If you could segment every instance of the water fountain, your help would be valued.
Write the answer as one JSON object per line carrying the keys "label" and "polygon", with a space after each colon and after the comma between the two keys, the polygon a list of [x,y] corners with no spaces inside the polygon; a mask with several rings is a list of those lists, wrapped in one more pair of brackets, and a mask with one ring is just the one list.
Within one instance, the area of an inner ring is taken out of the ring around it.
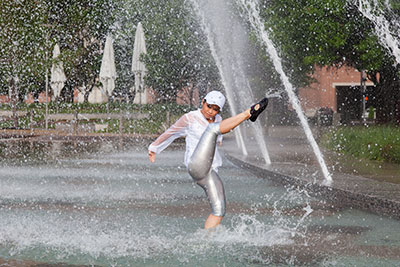
{"label": "water fountain", "polygon": [[261,20],[258,9],[257,2],[252,0],[250,1],[238,0],[238,3],[241,4],[242,8],[246,10],[248,15],[248,18],[253,28],[257,33],[258,36],[266,46],[267,51],[273,61],[275,68],[280,75],[281,80],[284,86],[289,98],[289,100],[296,112],[300,120],[302,126],[306,134],[308,140],[311,145],[316,156],[319,164],[322,170],[325,180],[328,185],[332,182],[332,178],[329,172],[318,145],[315,140],[312,133],[306,118],[302,110],[298,97],[295,95],[293,87],[284,71],[282,65],[281,60],[272,42],[269,37],[267,32],[264,28],[264,25]]}
{"label": "water fountain", "polygon": [[[359,0],[358,3],[359,11],[367,18],[372,21],[375,27],[375,32],[379,39],[382,45],[392,53],[396,60],[397,64],[400,64],[400,44],[397,38],[393,37],[400,35],[397,33],[392,33],[391,28],[392,30],[391,24],[385,17],[383,11],[379,6],[378,0],[374,0],[372,5],[368,0]],[[386,2],[386,7],[390,10],[390,4]]]}
{"label": "water fountain", "polygon": [[[254,102],[253,95],[243,67],[244,62],[240,54],[247,50],[248,45],[246,43],[248,35],[241,24],[231,15],[231,11],[229,5],[226,1],[219,0],[217,1],[191,1],[199,17],[214,59],[217,65],[231,109],[231,114],[236,114],[237,109],[244,110],[248,108],[249,104]],[[271,162],[263,134],[263,130],[259,121],[251,125],[254,128],[255,138],[258,144],[266,164],[270,164]],[[245,146],[240,128],[235,131],[240,142],[240,148]],[[245,155],[249,154],[246,151]]]}
{"label": "water fountain", "polygon": [[[10,160],[2,160],[0,179],[0,264],[6,259],[19,258],[22,264],[28,264],[67,262],[71,264],[89,264],[111,266],[133,266],[145,264],[203,264],[211,259],[213,263],[245,263],[258,247],[291,244],[290,237],[300,231],[298,219],[279,220],[279,225],[272,222],[266,223],[256,216],[266,207],[260,201],[271,203],[277,209],[285,209],[287,205],[295,206],[304,201],[301,194],[292,194],[284,204],[270,196],[276,194],[279,198],[286,194],[284,189],[271,185],[266,192],[263,185],[271,183],[250,176],[232,164],[219,170],[230,178],[231,187],[236,193],[229,198],[235,203],[227,225],[212,233],[199,229],[208,210],[208,205],[201,192],[194,185],[181,165],[180,151],[170,151],[160,155],[157,166],[149,165],[144,154],[145,147],[139,142],[130,147],[126,145],[126,151],[118,151],[107,143],[101,143],[92,148],[81,142],[82,148],[87,151],[75,152],[75,146],[64,142],[53,142],[43,146],[39,158],[33,154],[24,161],[10,164]],[[245,186],[247,180],[259,185],[249,194]],[[244,199],[251,202],[259,203],[255,209],[249,204],[242,203]],[[31,144],[21,142],[16,144],[21,148]],[[53,158],[54,152],[60,156]],[[259,261],[269,261],[260,257]]]}
{"label": "water fountain", "polygon": [[[223,67],[221,61],[216,52],[216,49],[213,41],[211,35],[212,35],[211,31],[205,22],[203,17],[201,17],[203,29],[203,30],[207,36],[207,37],[212,55],[214,59],[218,69],[221,77],[221,81],[225,89],[226,88],[231,88],[228,84],[228,80],[224,71],[223,72]],[[238,127],[234,132],[238,146],[241,148],[243,155],[247,156],[248,154],[244,141],[241,129],[241,127]],[[231,90],[227,89],[226,91],[226,95],[229,102],[229,107],[231,111],[231,114],[237,114],[234,98],[234,97]],[[193,2],[193,4],[198,11],[199,9],[197,2]]]}
{"label": "water fountain", "polygon": [[[237,266],[250,265],[258,266],[319,265],[327,266],[363,264],[367,255],[369,264],[400,264],[399,250],[400,234],[392,231],[400,226],[399,222],[328,202],[323,202],[308,195],[306,191],[277,185],[267,179],[260,179],[246,171],[228,163],[219,170],[227,185],[228,199],[228,213],[222,226],[212,233],[200,229],[208,209],[208,204],[202,193],[192,182],[182,164],[182,148],[177,144],[173,149],[160,154],[157,165],[148,163],[143,140],[136,143],[126,144],[123,151],[106,142],[100,142],[94,146],[84,142],[74,143],[53,141],[34,148],[36,152],[18,161],[10,157],[2,159],[0,178],[0,263],[4,266],[33,266],[39,264],[64,264],[110,266],[221,265]],[[30,143],[18,142],[1,147],[7,150],[18,145],[22,152]]]}
{"label": "water fountain", "polygon": [[49,140],[33,137],[29,141],[12,140],[0,144],[0,266],[67,265],[132,266],[198,265],[261,266],[398,266],[400,262],[400,245],[399,221],[371,214],[337,203],[321,200],[310,196],[307,191],[288,186],[283,187],[267,179],[263,179],[226,161],[219,171],[226,185],[228,201],[227,214],[222,226],[211,232],[200,229],[209,210],[208,204],[202,192],[193,183],[182,163],[184,146],[177,143],[158,157],[157,164],[150,164],[146,156],[146,148],[150,140],[137,140],[119,147],[119,141],[75,141]]}

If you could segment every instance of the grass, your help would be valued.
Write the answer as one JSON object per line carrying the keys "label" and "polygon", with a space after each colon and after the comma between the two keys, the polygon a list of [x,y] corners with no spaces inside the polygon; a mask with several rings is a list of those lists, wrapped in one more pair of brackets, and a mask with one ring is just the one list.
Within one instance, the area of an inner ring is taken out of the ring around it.
{"label": "grass", "polygon": [[322,145],[330,149],[340,153],[352,155],[358,158],[363,158],[372,160],[396,163],[400,164],[400,128],[395,126],[388,125],[384,126],[372,126],[366,127],[362,126],[352,127],[341,127],[331,130],[322,137]]}
{"label": "grass", "polygon": [[[194,108],[172,104],[154,104],[142,105],[122,103],[114,103],[104,104],[74,103],[49,103],[48,108],[49,114],[60,113],[73,113],[76,111],[80,113],[135,113],[134,112],[150,114],[149,118],[137,120],[131,120],[125,119],[123,122],[124,133],[154,134],[159,133],[165,130],[168,111],[170,115],[170,123],[172,123],[182,115]],[[44,128],[45,116],[45,104],[29,104],[19,103],[17,111],[25,111],[32,115],[34,128]],[[104,132],[118,133],[120,120],[94,120],[90,123],[97,123],[108,124],[108,129]],[[30,115],[19,117],[19,128],[30,128]],[[6,121],[0,121],[0,128],[10,128],[14,125],[11,119]],[[0,105],[0,110],[11,110],[10,105]],[[54,124],[50,122],[49,127],[54,128]],[[82,120],[78,123],[88,123]]]}

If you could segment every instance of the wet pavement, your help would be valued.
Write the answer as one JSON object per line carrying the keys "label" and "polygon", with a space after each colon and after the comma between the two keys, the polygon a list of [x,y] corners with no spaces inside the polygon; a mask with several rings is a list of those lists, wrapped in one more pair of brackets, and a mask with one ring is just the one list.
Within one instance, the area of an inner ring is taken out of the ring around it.
{"label": "wet pavement", "polygon": [[[300,186],[306,188],[315,193],[330,200],[342,202],[349,206],[383,215],[387,215],[400,220],[400,165],[384,163],[356,159],[350,156],[339,155],[329,151],[322,151],[329,170],[332,175],[333,182],[329,186],[325,185],[325,181],[315,156],[301,128],[297,127],[270,127],[266,133],[265,139],[272,163],[270,166],[266,164],[255,140],[245,143],[251,153],[244,157],[237,148],[232,136],[227,136],[224,147],[227,157],[237,164],[260,176],[267,176],[283,184]],[[313,129],[314,135],[318,138],[318,129]]]}

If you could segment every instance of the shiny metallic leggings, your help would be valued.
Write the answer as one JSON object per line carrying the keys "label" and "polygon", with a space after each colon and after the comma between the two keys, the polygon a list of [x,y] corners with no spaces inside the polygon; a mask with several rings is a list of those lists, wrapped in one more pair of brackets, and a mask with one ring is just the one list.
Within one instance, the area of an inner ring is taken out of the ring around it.
{"label": "shiny metallic leggings", "polygon": [[219,123],[213,123],[208,125],[190,159],[188,166],[189,173],[196,182],[199,185],[204,189],[206,194],[208,197],[212,210],[212,214],[216,216],[224,216],[226,203],[223,183],[217,173],[212,168],[212,164],[215,152],[217,138],[220,133]]}

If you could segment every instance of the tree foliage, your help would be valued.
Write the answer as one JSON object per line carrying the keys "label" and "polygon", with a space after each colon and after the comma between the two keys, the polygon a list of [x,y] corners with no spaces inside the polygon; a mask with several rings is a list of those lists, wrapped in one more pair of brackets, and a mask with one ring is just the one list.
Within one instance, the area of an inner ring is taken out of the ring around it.
{"label": "tree foliage", "polygon": [[0,61],[0,89],[2,94],[7,93],[8,89],[9,80],[14,79],[22,90],[26,89],[28,90],[42,83],[37,78],[37,74],[44,73],[45,66],[43,61],[45,50],[42,46],[37,44],[43,44],[44,40],[43,35],[43,30],[40,25],[44,23],[42,15],[42,6],[36,5],[35,1],[10,1],[4,0],[0,2],[0,52],[1,56]]}
{"label": "tree foliage", "polygon": [[67,78],[66,93],[71,93],[73,88],[82,87],[87,100],[88,93],[97,82],[99,74],[102,54],[106,36],[109,31],[110,25],[114,22],[114,17],[115,4],[110,0],[90,0],[68,1],[42,0],[47,7],[45,13],[49,25],[48,29],[51,44],[59,43],[62,51],[62,55],[61,59],[64,63],[64,66]]}
{"label": "tree foliage", "polygon": [[33,91],[44,91],[46,69],[50,68],[52,61],[52,49],[57,42],[60,46],[62,53],[61,59],[64,63],[65,70],[68,81],[67,88],[71,94],[72,88],[86,84],[93,85],[98,74],[101,58],[102,41],[108,30],[110,24],[113,20],[112,16],[113,4],[108,0],[90,0],[68,1],[42,0],[9,1],[5,0],[0,2],[0,49],[2,56],[0,64],[0,75],[1,83],[0,88],[4,94],[7,89],[6,80],[13,76],[17,79],[21,94]]}
{"label": "tree foliage", "polygon": [[116,93],[128,94],[134,83],[134,77],[131,71],[131,63],[136,25],[142,22],[146,36],[148,54],[143,57],[148,69],[146,83],[156,91],[163,101],[175,99],[179,90],[190,85],[198,87],[203,91],[212,86],[219,85],[219,76],[208,49],[205,38],[200,31],[188,1],[182,0],[73,0],[62,1],[50,0],[30,0],[16,1],[0,0],[0,50],[2,55],[0,63],[0,91],[5,94],[8,89],[8,81],[11,76],[17,78],[21,94],[44,91],[46,70],[52,65],[52,49],[57,42],[62,51],[59,60],[63,60],[67,81],[62,93],[70,99],[74,88],[84,88],[87,97],[90,90],[97,83],[105,38],[108,33],[113,33],[115,40],[114,45],[118,75]]}
{"label": "tree foliage", "polygon": [[[119,68],[122,72],[130,67],[133,50],[134,38],[137,24],[141,21],[145,32],[147,55],[142,55],[148,70],[146,78],[146,85],[153,88],[157,92],[160,101],[166,101],[175,100],[179,89],[193,85],[203,91],[219,82],[218,73],[211,57],[205,38],[200,31],[192,9],[187,0],[138,0],[126,2],[124,8],[120,11],[124,14],[119,18],[115,32]],[[128,78],[130,74],[125,72],[124,76]],[[130,80],[121,76],[123,80]]]}
{"label": "tree foliage", "polygon": [[[292,80],[299,86],[307,82],[308,74],[312,73],[315,66],[339,66],[345,64],[360,70],[367,70],[369,78],[375,82],[379,103],[377,116],[383,121],[389,121],[395,119],[397,111],[396,102],[399,96],[398,88],[399,68],[392,54],[382,46],[374,32],[374,25],[359,12],[357,6],[345,0],[287,0],[283,1],[273,0],[265,0],[262,4],[266,28],[270,29],[272,38],[280,49],[281,54],[284,59],[286,68],[290,70]],[[398,15],[399,6],[393,5],[390,12],[385,12],[390,22]]]}

